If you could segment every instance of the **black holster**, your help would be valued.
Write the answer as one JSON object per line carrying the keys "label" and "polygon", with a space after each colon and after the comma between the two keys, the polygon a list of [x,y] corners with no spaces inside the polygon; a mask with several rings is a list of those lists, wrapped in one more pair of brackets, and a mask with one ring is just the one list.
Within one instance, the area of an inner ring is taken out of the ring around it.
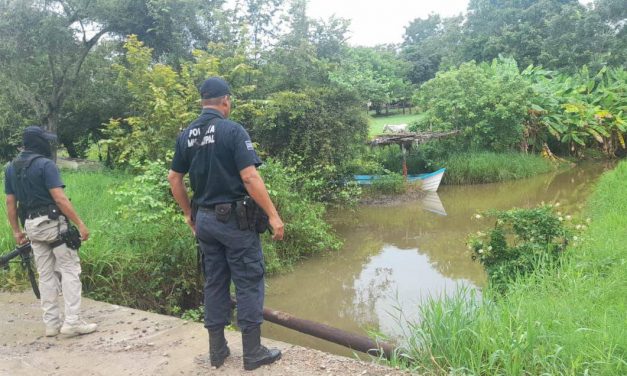
{"label": "black holster", "polygon": [[254,231],[258,233],[262,233],[268,230],[269,224],[269,218],[263,210],[252,198],[247,196],[243,201],[243,205],[246,210],[246,215],[248,228],[250,231]]}
{"label": "black holster", "polygon": [[52,248],[57,247],[65,243],[70,249],[77,250],[79,249],[82,243],[79,230],[75,226],[68,222],[68,227],[66,231],[59,233],[58,239],[51,243]]}
{"label": "black holster", "polygon": [[245,200],[238,200],[235,204],[235,212],[239,230],[246,231],[244,230],[249,230],[248,219],[247,212],[245,204]]}

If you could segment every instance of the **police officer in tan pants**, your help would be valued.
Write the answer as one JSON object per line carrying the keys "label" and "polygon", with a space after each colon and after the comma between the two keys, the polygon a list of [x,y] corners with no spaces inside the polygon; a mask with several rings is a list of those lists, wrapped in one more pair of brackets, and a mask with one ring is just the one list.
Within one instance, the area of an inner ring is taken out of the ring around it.
{"label": "police officer in tan pants", "polygon": [[[83,322],[80,318],[81,293],[82,287],[80,279],[81,267],[77,250],[72,249],[60,239],[60,235],[68,230],[69,220],[77,225],[82,240],[88,240],[89,231],[76,212],[64,192],[64,185],[56,166],[50,158],[52,154],[51,142],[56,140],[56,136],[46,132],[38,126],[26,127],[23,136],[24,150],[5,170],[5,186],[7,213],[16,243],[22,244],[30,240],[39,276],[39,285],[46,336],[55,336],[60,333],[67,335],[75,335],[93,333],[98,325]],[[63,293],[65,317],[62,322],[59,304],[59,292]],[[25,230],[20,229],[20,218]],[[57,271],[61,276],[61,282],[57,276]]]}

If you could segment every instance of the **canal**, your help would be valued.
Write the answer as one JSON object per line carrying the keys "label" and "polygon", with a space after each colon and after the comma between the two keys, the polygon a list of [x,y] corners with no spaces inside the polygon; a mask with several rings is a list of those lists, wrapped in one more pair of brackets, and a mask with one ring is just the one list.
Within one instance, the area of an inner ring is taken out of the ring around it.
{"label": "canal", "polygon": [[[295,316],[324,323],[348,331],[366,335],[371,329],[397,339],[405,329],[401,322],[419,320],[419,306],[424,299],[454,293],[461,285],[477,290],[486,284],[486,276],[481,266],[471,260],[466,241],[468,234],[484,229],[491,224],[487,221],[474,218],[477,213],[490,209],[509,209],[515,207],[532,207],[542,203],[559,203],[559,209],[565,215],[579,212],[599,175],[612,166],[590,163],[566,170],[506,183],[460,186],[441,186],[438,192],[416,201],[374,206],[361,206],[353,210],[330,213],[328,217],[345,245],[340,251],[306,260],[289,273],[267,279],[266,307],[287,312]],[[351,357],[351,350],[267,322],[263,327],[263,336]]]}

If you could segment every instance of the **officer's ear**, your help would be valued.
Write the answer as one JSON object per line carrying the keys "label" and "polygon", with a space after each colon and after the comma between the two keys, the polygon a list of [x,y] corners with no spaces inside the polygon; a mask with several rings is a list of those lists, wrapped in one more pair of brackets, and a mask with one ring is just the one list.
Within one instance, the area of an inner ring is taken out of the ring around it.
{"label": "officer's ear", "polygon": [[230,113],[232,104],[230,95],[226,95],[223,99],[223,103],[222,104],[224,109],[225,117],[229,117],[228,116]]}

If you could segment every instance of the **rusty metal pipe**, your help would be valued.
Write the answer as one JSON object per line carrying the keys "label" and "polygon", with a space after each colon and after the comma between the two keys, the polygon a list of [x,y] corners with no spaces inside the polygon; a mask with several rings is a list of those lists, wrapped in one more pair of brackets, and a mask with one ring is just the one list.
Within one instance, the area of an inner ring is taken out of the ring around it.
{"label": "rusty metal pipe", "polygon": [[[295,317],[287,313],[267,308],[263,308],[263,315],[264,319],[270,322],[328,341],[347,347],[354,350],[376,356],[383,356],[387,359],[391,359],[395,349],[393,345],[383,342],[376,342],[365,336],[352,333],[320,323]],[[235,308],[236,302],[232,298],[232,303]]]}

